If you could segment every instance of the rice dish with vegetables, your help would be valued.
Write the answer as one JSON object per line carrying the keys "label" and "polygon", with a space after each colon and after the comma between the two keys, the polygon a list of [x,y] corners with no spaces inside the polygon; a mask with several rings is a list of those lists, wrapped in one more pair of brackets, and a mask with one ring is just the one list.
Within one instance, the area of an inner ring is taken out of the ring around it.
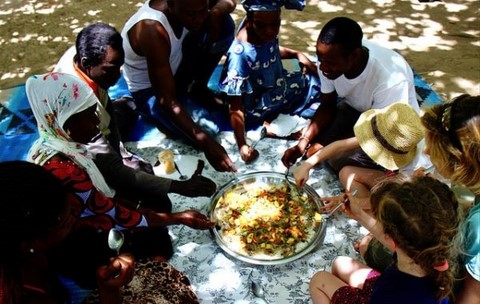
{"label": "rice dish with vegetables", "polygon": [[230,249],[240,254],[262,259],[269,258],[279,258],[292,256],[306,247],[313,238],[321,220],[316,203],[308,197],[307,193],[301,193],[296,189],[286,187],[285,183],[274,185],[269,185],[258,183],[242,185],[231,190],[219,198],[213,214],[219,228],[218,233]]}

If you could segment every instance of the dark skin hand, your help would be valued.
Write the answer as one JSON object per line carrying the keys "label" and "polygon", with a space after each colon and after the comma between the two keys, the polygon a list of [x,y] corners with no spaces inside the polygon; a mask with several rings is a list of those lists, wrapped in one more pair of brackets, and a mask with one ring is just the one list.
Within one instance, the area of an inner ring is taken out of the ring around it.
{"label": "dark skin hand", "polygon": [[290,167],[295,164],[298,158],[302,156],[305,152],[311,140],[315,138],[318,134],[328,126],[333,119],[336,112],[336,102],[337,96],[336,92],[328,94],[321,94],[321,98],[322,102],[316,111],[309,125],[297,144],[295,146],[291,147],[285,151],[282,157],[282,162],[286,167]]}
{"label": "dark skin hand", "polygon": [[170,191],[179,194],[183,196],[192,197],[204,196],[209,197],[216,191],[216,184],[210,179],[206,177],[201,175],[205,165],[204,161],[200,160],[199,159],[197,167],[190,179],[185,181],[181,181],[173,180],[170,187]]}
{"label": "dark skin hand", "polygon": [[[145,212],[149,222],[153,225],[170,225],[183,224],[195,229],[205,230],[214,226],[214,223],[210,221],[207,216],[195,210],[188,210],[170,214],[166,213],[156,213],[152,211]],[[185,196],[196,197],[200,195],[207,196],[211,196],[216,190],[216,184],[208,178],[201,176],[201,174],[204,168],[205,164],[202,160],[199,160],[196,170],[190,179],[186,181],[172,181],[171,187],[171,191]]]}
{"label": "dark skin hand", "polygon": [[[129,40],[133,49],[137,54],[146,58],[148,68],[148,72],[157,101],[168,116],[178,129],[202,150],[210,164],[218,171],[236,172],[237,170],[223,146],[218,143],[213,137],[203,131],[192,119],[177,99],[174,75],[169,62],[170,52],[170,42],[169,37],[165,29],[159,22],[151,20],[142,20],[132,27],[128,33]],[[183,27],[175,17],[171,17],[167,14],[172,26],[178,35]],[[166,12],[165,2],[159,1],[151,3],[152,8]]]}
{"label": "dark skin hand", "polygon": [[145,210],[145,215],[151,227],[155,227],[162,226],[177,225],[181,224],[186,225],[194,229],[206,230],[214,226],[214,223],[210,221],[208,217],[200,212],[195,210],[189,210],[173,213],[158,213],[154,211],[150,210]]}
{"label": "dark skin hand", "polygon": [[133,279],[134,273],[134,266],[135,264],[133,256],[126,254],[122,254],[111,260],[109,264],[101,266],[97,269],[97,279],[100,299],[101,303],[109,304],[112,303],[122,303],[121,291],[121,287],[125,286]]}
{"label": "dark skin hand", "polygon": [[183,224],[188,226],[194,229],[205,230],[213,227],[214,223],[209,220],[207,216],[195,210],[187,210],[185,211],[184,211],[172,214],[172,216],[176,218],[180,224]]}
{"label": "dark skin hand", "polygon": [[248,164],[252,162],[258,158],[259,152],[255,149],[248,145],[246,141],[245,122],[245,118],[243,105],[241,96],[229,96],[229,109],[230,121],[233,129],[239,152],[243,161]]}

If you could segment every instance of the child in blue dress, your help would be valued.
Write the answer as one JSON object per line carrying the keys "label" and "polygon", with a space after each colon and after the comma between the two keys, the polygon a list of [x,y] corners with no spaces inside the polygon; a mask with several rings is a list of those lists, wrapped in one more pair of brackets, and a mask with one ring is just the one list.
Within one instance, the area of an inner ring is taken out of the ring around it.
{"label": "child in blue dress", "polygon": [[[319,80],[316,65],[306,56],[301,52],[279,46],[278,35],[281,23],[281,8],[303,10],[305,4],[305,0],[280,0],[275,2],[263,0],[241,0],[247,14],[240,25],[236,38],[227,53],[227,59],[221,75],[218,89],[226,95],[226,100],[229,106],[229,116],[241,157],[246,163],[254,161],[260,153],[247,143],[245,136],[245,129],[253,125],[260,125],[265,121],[272,121],[279,113],[300,114],[304,108],[314,102],[319,88]],[[302,70],[289,72],[283,67],[282,59],[297,59]]]}

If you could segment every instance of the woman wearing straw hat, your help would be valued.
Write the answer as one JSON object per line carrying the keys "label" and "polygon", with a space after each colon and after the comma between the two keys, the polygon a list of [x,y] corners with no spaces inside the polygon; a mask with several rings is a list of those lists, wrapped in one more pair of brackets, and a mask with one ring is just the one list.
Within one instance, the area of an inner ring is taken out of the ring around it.
{"label": "woman wearing straw hat", "polygon": [[[294,176],[298,185],[303,186],[309,178],[309,171],[320,162],[335,157],[344,152],[355,150],[351,163],[357,165],[347,165],[340,170],[339,177],[346,190],[355,189],[359,192],[356,194],[357,200],[362,200],[361,206],[365,209],[369,209],[369,189],[381,179],[397,171],[410,175],[417,169],[432,167],[429,159],[421,153],[423,144],[424,132],[419,115],[411,106],[405,103],[399,102],[382,109],[374,109],[364,112],[359,118],[354,127],[355,137],[336,141],[324,147],[299,165],[294,171]],[[332,204],[327,204],[325,208],[329,210]]]}
{"label": "woman wearing straw hat", "polygon": [[[356,199],[363,209],[370,210],[370,189],[381,180],[390,175],[400,172],[410,176],[423,169],[432,167],[429,158],[422,153],[424,142],[424,131],[418,114],[409,104],[398,102],[383,109],[374,109],[364,112],[359,118],[354,127],[355,137],[333,142],[317,152],[303,162],[294,170],[293,174],[299,186],[303,186],[309,178],[309,171],[317,164],[332,157],[337,157],[343,153],[355,150],[351,158],[351,163],[343,167],[339,173],[339,178],[346,191],[342,196],[322,198],[329,202],[324,207],[325,212],[336,206],[339,200],[343,200],[351,189],[357,189]],[[367,250],[367,245],[371,238],[370,234],[355,246],[369,263],[383,269],[391,259],[388,252],[379,256],[373,257],[369,256],[377,251],[373,243]]]}

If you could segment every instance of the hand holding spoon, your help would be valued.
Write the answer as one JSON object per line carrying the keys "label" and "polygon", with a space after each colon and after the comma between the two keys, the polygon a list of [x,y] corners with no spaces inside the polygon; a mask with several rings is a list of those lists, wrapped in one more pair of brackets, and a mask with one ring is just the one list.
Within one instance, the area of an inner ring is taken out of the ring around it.
{"label": "hand holding spoon", "polygon": [[261,131],[260,132],[260,136],[258,140],[251,145],[251,148],[254,149],[259,142],[266,137],[267,133],[267,131],[266,127],[262,127]]}

